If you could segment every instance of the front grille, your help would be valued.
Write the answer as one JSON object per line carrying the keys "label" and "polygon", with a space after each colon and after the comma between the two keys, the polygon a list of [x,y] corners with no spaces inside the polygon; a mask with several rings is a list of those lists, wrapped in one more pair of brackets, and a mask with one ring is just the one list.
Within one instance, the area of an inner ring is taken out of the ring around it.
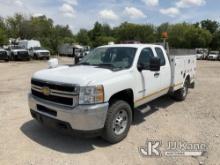
{"label": "front grille", "polygon": [[0,50],[0,55],[7,55],[7,52],[1,51]]}
{"label": "front grille", "polygon": [[28,58],[29,56],[28,52],[24,51],[21,51],[17,52],[18,59],[19,58]]}
{"label": "front grille", "polygon": [[0,52],[0,59],[4,59],[7,58],[7,52],[1,51]]}
{"label": "front grille", "polygon": [[28,52],[26,51],[20,51],[16,53],[18,53],[18,55],[28,55]]}
{"label": "front grille", "polygon": [[[67,84],[57,84],[52,82],[48,82],[37,80],[32,79],[31,84],[32,82],[32,88],[31,90],[33,95],[42,99],[57,103],[70,106],[76,106],[78,103],[78,97],[79,93],[77,87],[73,85]],[[43,90],[44,88],[48,88],[48,92],[46,95]]]}
{"label": "front grille", "polygon": [[76,86],[75,85],[65,84],[59,83],[61,84],[48,82],[38,80],[32,79],[31,82],[32,85],[35,85],[41,87],[47,86],[48,87],[51,89],[53,89],[63,91],[69,92],[78,93],[78,90]]}
{"label": "front grille", "polygon": [[41,112],[49,114],[53,116],[57,116],[57,112],[48,108],[41,105],[37,105],[37,110]]}
{"label": "front grille", "polygon": [[42,52],[39,54],[47,56],[50,54],[47,52]]}

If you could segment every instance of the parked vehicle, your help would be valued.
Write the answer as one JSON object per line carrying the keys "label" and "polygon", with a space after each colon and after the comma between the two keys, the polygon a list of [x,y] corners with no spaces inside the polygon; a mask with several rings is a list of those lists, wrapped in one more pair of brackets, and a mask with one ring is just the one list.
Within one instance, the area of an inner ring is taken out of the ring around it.
{"label": "parked vehicle", "polygon": [[58,47],[58,51],[61,56],[64,56],[75,57],[75,55],[77,55],[80,50],[84,48],[83,47],[77,44],[72,44],[67,43],[63,44]]}
{"label": "parked vehicle", "polygon": [[140,106],[147,103],[152,100],[169,93],[175,99],[181,101],[185,99],[188,93],[188,88],[195,88],[196,55],[168,56],[162,46],[150,44],[117,44],[99,47],[93,50],[89,55],[85,56],[79,64],[73,65],[59,66],[57,58],[49,60],[49,69],[45,69],[37,72],[32,76],[31,85],[31,93],[29,93],[29,104],[31,115],[40,122],[66,130],[73,130],[77,132],[90,133],[99,133],[106,140],[111,143],[116,143],[124,139],[127,135],[134,116],[134,111]]}
{"label": "parked vehicle", "polygon": [[29,49],[29,53],[32,58],[35,59],[47,59],[47,61],[50,57],[50,51],[45,49],[41,47],[33,47]]}
{"label": "parked vehicle", "polygon": [[7,49],[8,53],[9,51],[9,56],[11,60],[30,60],[30,58],[29,54],[27,50],[17,45],[9,45]]}
{"label": "parked vehicle", "polygon": [[7,51],[0,47],[0,60],[3,60],[7,62],[9,61],[9,56]]}
{"label": "parked vehicle", "polygon": [[204,60],[206,57],[208,53],[208,49],[201,48],[197,48],[196,50],[196,54],[197,60]]}
{"label": "parked vehicle", "polygon": [[197,60],[202,60],[204,57],[204,52],[201,50],[197,50],[196,52],[196,56]]}
{"label": "parked vehicle", "polygon": [[67,43],[60,45],[58,48],[59,55],[64,56],[74,57],[78,56],[76,57],[81,58],[83,57],[89,53],[90,47],[88,46],[83,46],[76,44],[70,44]]}
{"label": "parked vehicle", "polygon": [[34,47],[41,47],[40,41],[36,40],[20,40],[18,43],[19,46],[27,50],[29,50]]}
{"label": "parked vehicle", "polygon": [[219,51],[210,51],[210,52],[207,58],[209,60],[218,60],[220,53],[219,55]]}

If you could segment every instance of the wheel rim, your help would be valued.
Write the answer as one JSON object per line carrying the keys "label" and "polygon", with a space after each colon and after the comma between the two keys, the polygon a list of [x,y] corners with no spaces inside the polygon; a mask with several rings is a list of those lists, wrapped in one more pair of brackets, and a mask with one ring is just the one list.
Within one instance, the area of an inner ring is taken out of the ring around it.
{"label": "wheel rim", "polygon": [[116,135],[120,135],[121,134],[126,130],[128,122],[128,115],[126,111],[125,110],[121,110],[117,113],[116,114],[114,118],[113,123],[112,129],[113,127],[113,131]]}

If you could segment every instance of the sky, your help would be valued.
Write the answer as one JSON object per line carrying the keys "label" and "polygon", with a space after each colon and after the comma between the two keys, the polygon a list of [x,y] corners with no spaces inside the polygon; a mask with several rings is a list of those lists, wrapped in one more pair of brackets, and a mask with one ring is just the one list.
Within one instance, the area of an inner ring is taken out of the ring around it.
{"label": "sky", "polygon": [[29,16],[38,16],[45,15],[50,18],[54,20],[55,24],[68,25],[74,33],[78,32],[80,28],[91,29],[96,21],[103,23],[107,23],[114,27],[125,21],[133,23],[139,23],[144,24],[148,23],[158,25],[165,22],[174,23],[183,22],[183,21],[187,22],[192,23],[205,19],[210,19],[220,21],[220,9],[219,11],[220,1],[218,0],[0,0],[0,16],[4,18],[14,15],[14,13],[21,13],[28,17]]}

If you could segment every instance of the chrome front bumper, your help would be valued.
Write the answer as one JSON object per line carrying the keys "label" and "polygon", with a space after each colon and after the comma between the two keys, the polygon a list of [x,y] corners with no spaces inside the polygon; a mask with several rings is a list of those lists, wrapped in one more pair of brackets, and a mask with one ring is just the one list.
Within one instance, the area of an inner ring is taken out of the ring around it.
{"label": "chrome front bumper", "polygon": [[[107,112],[109,104],[107,103],[92,105],[80,105],[75,107],[71,107],[58,104],[43,100],[34,96],[30,93],[29,95],[28,93],[29,106],[30,110],[31,110],[40,114],[47,117],[69,123],[73,130],[84,131],[91,131],[101,129],[104,127],[105,122],[107,114]],[[56,112],[56,116],[50,114],[42,111],[38,110],[37,105],[43,106],[47,108]]]}

